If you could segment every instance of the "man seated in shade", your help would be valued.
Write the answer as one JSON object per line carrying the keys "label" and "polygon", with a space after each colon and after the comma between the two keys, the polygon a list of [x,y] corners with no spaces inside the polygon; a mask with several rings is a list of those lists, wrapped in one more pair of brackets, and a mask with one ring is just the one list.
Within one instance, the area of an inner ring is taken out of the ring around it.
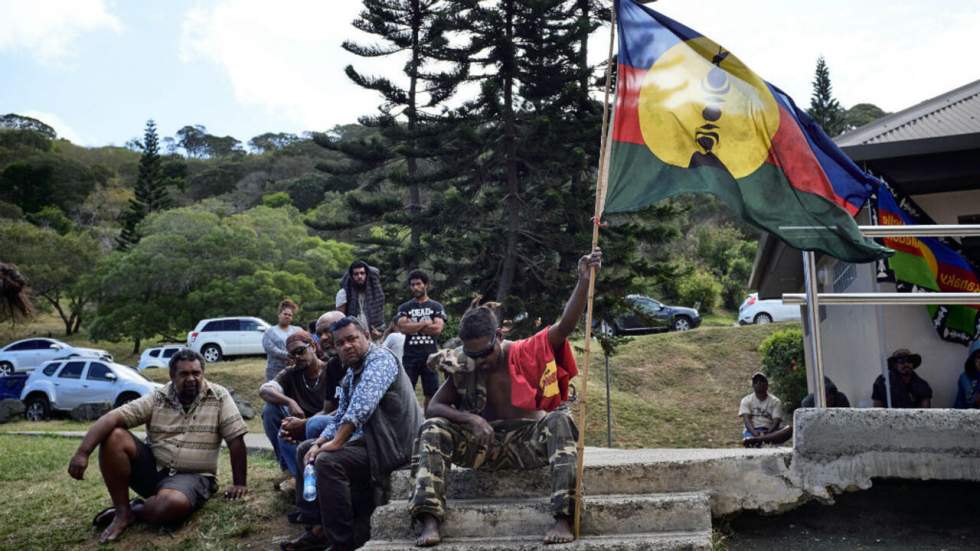
{"label": "man seated in shade", "polygon": [[[930,408],[933,392],[929,384],[914,372],[922,363],[922,357],[905,348],[901,348],[894,351],[887,360],[891,401],[891,408]],[[888,405],[887,399],[886,382],[883,375],[879,375],[873,385],[872,399],[874,407],[884,407]]]}
{"label": "man seated in shade", "polygon": [[758,372],[751,377],[753,392],[742,399],[739,408],[739,415],[743,421],[744,428],[743,435],[743,445],[747,447],[758,447],[762,444],[755,440],[764,435],[773,432],[779,429],[783,417],[781,400],[768,392],[768,379],[765,374]]}
{"label": "man seated in shade", "polygon": [[[387,502],[390,472],[408,464],[411,458],[413,440],[422,419],[422,413],[407,376],[392,352],[371,342],[368,330],[357,318],[346,316],[331,326],[333,341],[346,370],[339,387],[337,409],[325,418],[323,428],[316,438],[305,441],[298,448],[297,457],[302,459],[301,470],[312,463],[316,474],[316,500],[305,502],[301,492],[297,492],[298,521],[307,525],[307,530],[279,547],[284,550],[330,549],[334,551],[345,551],[360,547],[370,536],[369,520],[374,508]],[[297,341],[289,344],[291,352],[301,346]]]}
{"label": "man seated in shade", "polygon": [[[89,429],[70,462],[68,472],[75,479],[82,480],[92,451],[99,447],[99,467],[113,505],[96,515],[92,523],[97,527],[105,527],[99,541],[103,543],[117,540],[127,527],[138,521],[161,525],[182,521],[203,505],[217,489],[217,461],[222,440],[227,443],[231,458],[233,485],[224,493],[227,498],[236,499],[246,495],[247,454],[244,439],[247,428],[232,397],[225,388],[204,379],[205,360],[198,352],[181,348],[169,361],[171,382],[145,396],[106,413]],[[128,430],[146,424],[147,442],[138,439]],[[129,500],[130,487],[145,499]]]}
{"label": "man seated in shade", "polygon": [[[307,331],[299,330],[286,339],[285,346],[293,361],[293,365],[279,372],[274,379],[263,384],[259,390],[259,395],[266,403],[263,418],[267,434],[274,434],[276,439],[275,450],[281,463],[291,475],[281,485],[282,490],[292,489],[297,473],[296,444],[306,439],[307,425],[320,414],[328,414],[336,408],[336,390],[344,374],[344,369],[340,361],[332,351],[332,342],[328,339],[321,339],[320,346],[329,351],[326,362],[317,355],[318,345]],[[335,311],[324,315],[326,326],[344,317],[342,313]]]}

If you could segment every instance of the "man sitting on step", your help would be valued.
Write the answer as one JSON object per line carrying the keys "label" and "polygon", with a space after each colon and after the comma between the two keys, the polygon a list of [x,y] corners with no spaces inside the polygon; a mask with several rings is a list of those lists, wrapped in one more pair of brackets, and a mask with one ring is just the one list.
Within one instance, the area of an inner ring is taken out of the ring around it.
{"label": "man sitting on step", "polygon": [[552,491],[550,498],[555,524],[544,536],[545,543],[563,543],[572,541],[571,519],[574,508],[578,429],[563,402],[568,398],[568,381],[577,374],[573,354],[566,338],[574,329],[585,306],[592,268],[601,266],[601,252],[597,250],[579,259],[578,281],[559,322],[530,338],[514,342],[504,340],[495,315],[490,308],[482,307],[470,311],[462,318],[459,333],[463,346],[459,352],[441,356],[448,378],[433,397],[426,411],[427,418],[420,430],[413,459],[414,490],[410,499],[410,514],[424,526],[415,544],[429,547],[441,541],[440,527],[446,516],[445,486],[450,464],[492,471],[503,469],[529,469],[550,466]]}

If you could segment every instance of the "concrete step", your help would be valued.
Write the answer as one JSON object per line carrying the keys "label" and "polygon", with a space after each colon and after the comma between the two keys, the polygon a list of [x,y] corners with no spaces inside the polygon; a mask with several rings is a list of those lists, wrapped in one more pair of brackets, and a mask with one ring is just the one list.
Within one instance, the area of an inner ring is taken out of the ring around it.
{"label": "concrete step", "polygon": [[[583,481],[585,495],[623,495],[705,491],[711,493],[713,514],[717,517],[744,510],[774,511],[801,499],[801,491],[790,483],[787,475],[792,448],[740,449],[650,449],[630,450],[587,448]],[[491,472],[453,467],[447,476],[446,489],[448,499],[503,498],[539,498],[550,495],[550,473],[547,467],[529,470],[504,470]],[[412,490],[412,481],[408,469],[392,473],[392,500],[407,499]]]}
{"label": "concrete step", "polygon": [[[555,545],[544,545],[539,537],[468,538],[444,539],[437,547],[431,548],[436,551],[638,551],[710,551],[712,547],[712,533],[708,531],[671,532],[609,536],[588,536],[569,544]],[[412,540],[386,541],[382,540],[371,540],[362,548],[366,551],[419,551]]]}
{"label": "concrete step", "polygon": [[[636,495],[586,496],[582,520],[582,535],[616,535],[682,531],[711,531],[711,514],[708,496],[703,493],[691,492],[670,494]],[[450,500],[447,506],[447,514],[442,526],[442,535],[447,538],[488,538],[504,534],[510,537],[541,536],[555,523],[547,499],[480,499],[476,500]],[[398,502],[376,509],[372,517],[372,538],[384,540],[413,540],[416,533],[411,525],[406,502]]]}

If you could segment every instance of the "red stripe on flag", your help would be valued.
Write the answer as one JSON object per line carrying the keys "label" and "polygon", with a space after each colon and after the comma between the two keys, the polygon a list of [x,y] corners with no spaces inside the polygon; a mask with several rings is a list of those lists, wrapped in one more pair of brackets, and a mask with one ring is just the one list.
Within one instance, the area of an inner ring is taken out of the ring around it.
{"label": "red stripe on flag", "polygon": [[614,123],[612,131],[612,136],[615,141],[645,145],[640,127],[638,109],[639,98],[642,85],[647,70],[619,64],[617,76],[616,105],[614,115]]}
{"label": "red stripe on flag", "polygon": [[780,126],[772,140],[768,162],[780,168],[786,176],[792,187],[801,191],[821,196],[843,208],[853,216],[859,209],[835,194],[832,186],[823,169],[813,154],[809,144],[795,120],[782,105],[779,105],[780,117]]}

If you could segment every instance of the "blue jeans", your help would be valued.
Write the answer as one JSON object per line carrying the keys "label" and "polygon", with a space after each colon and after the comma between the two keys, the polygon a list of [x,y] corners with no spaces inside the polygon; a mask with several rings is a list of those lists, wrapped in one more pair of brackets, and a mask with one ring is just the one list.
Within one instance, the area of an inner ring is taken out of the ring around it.
{"label": "blue jeans", "polygon": [[288,470],[288,465],[284,459],[280,443],[279,433],[283,419],[290,415],[286,406],[276,405],[266,403],[262,412],[263,426],[266,435],[272,445],[274,453],[279,463],[282,470]]}
{"label": "blue jeans", "polygon": [[[294,477],[298,475],[299,471],[298,464],[302,461],[297,455],[297,448],[301,442],[295,443],[290,442],[281,437],[277,436],[277,440],[278,451],[277,455],[284,470],[290,472]],[[321,414],[310,417],[307,421],[305,439],[317,438],[324,429],[330,416]]]}

